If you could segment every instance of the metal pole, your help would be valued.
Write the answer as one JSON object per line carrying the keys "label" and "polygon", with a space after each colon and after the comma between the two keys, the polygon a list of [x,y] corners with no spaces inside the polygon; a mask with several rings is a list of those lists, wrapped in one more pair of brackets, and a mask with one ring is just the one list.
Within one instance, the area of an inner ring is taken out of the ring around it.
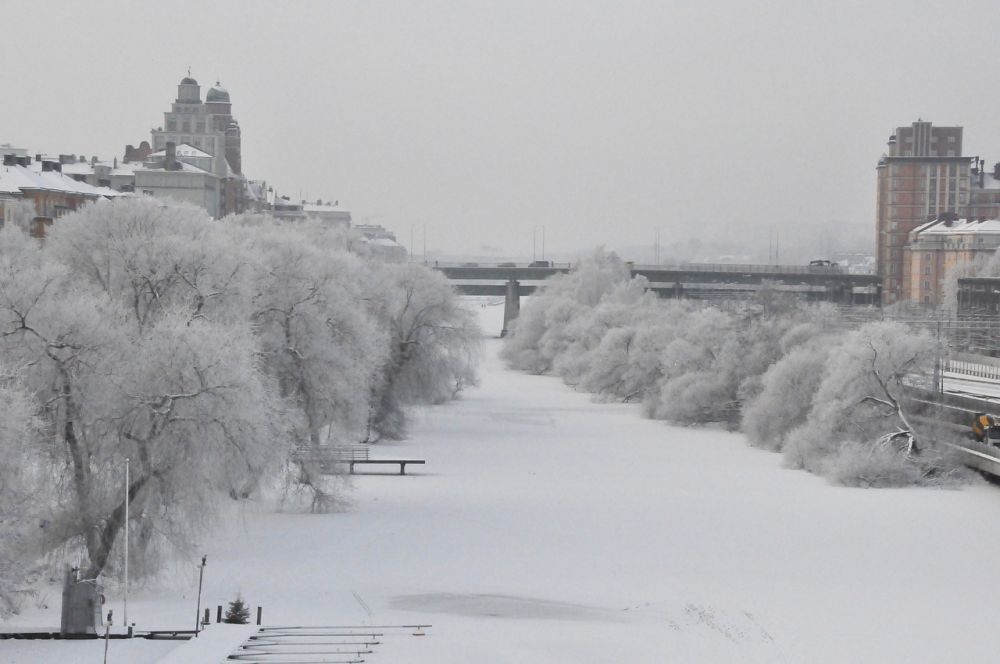
{"label": "metal pole", "polygon": [[130,479],[130,471],[129,467],[130,459],[126,456],[125,463],[125,516],[124,571],[124,625],[128,627],[128,606],[127,602],[128,596],[129,574],[129,507],[130,497],[129,493]]}
{"label": "metal pole", "polygon": [[532,261],[535,261],[537,258],[537,253],[536,249],[537,245],[537,225],[533,227],[533,244]]}
{"label": "metal pole", "polygon": [[109,639],[110,629],[112,622],[112,611],[109,611],[107,620],[105,638],[104,660],[104,664],[107,664]]}
{"label": "metal pole", "polygon": [[545,258],[545,227],[543,224],[542,229],[542,260],[546,259]]}
{"label": "metal pole", "polygon": [[198,596],[197,601],[195,630],[196,637],[199,632],[199,629],[201,617],[200,603],[201,599],[202,586],[204,569],[206,565],[207,555],[203,555],[200,567]]}

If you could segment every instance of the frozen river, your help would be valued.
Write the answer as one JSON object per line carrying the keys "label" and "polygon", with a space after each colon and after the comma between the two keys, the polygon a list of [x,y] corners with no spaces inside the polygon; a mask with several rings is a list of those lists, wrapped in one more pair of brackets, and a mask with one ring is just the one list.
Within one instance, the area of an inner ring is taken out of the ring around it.
{"label": "frozen river", "polygon": [[[428,460],[409,476],[367,475],[355,477],[351,508],[335,514],[276,513],[263,505],[247,508],[233,527],[212,534],[198,550],[208,553],[203,606],[222,604],[240,593],[274,625],[433,623],[427,636],[390,640],[367,661],[392,663],[825,662],[994,662],[1000,650],[994,589],[982,581],[1000,558],[1000,489],[982,483],[958,490],[859,490],[831,486],[813,475],[782,468],[780,456],[749,448],[740,434],[670,426],[641,418],[636,406],[595,404],[554,379],[505,371],[496,356],[500,341],[486,341],[482,384],[458,402],[420,411],[408,440],[392,444],[391,452]],[[140,628],[188,627],[193,619],[197,581],[194,558],[171,581],[133,597],[128,611]],[[0,641],[0,661],[47,661],[43,652]],[[19,617],[18,624],[58,624],[58,606]],[[491,332],[499,329],[498,306],[481,310]],[[161,651],[147,655],[109,661],[154,662]]]}

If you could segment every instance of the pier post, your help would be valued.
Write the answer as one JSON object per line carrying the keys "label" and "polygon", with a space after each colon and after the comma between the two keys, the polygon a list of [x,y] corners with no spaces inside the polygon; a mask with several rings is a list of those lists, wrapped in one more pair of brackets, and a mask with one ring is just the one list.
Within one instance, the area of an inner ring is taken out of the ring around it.
{"label": "pier post", "polygon": [[520,303],[519,282],[514,279],[508,279],[506,286],[503,326],[500,336],[505,337],[509,329],[509,324],[519,316]]}

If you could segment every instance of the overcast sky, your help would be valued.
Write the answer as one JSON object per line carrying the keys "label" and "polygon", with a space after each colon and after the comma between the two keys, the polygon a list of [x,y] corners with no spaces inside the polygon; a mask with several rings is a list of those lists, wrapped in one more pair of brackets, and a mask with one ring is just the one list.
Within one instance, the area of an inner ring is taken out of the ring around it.
{"label": "overcast sky", "polygon": [[831,223],[874,225],[875,165],[893,128],[923,117],[939,124],[965,126],[965,153],[1000,162],[996,41],[1000,2],[764,2],[492,1],[200,1],[136,2],[0,0],[5,36],[0,42],[0,142],[38,151],[121,157],[126,143],[138,145],[162,120],[189,65],[204,92],[218,78],[229,91],[243,134],[243,172],[294,197],[340,199],[357,222],[379,223],[395,231],[405,245],[413,232],[416,252],[441,250],[475,255],[491,247],[508,254],[538,254],[543,225],[548,253],[577,251],[600,244],[615,248],[652,245],[658,228],[664,245],[679,239],[737,237],[766,250],[771,229]]}

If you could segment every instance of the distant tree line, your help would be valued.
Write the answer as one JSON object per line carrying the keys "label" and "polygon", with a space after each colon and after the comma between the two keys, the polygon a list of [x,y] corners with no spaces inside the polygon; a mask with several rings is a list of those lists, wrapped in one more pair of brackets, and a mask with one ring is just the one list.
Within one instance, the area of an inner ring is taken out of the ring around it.
{"label": "distant tree line", "polygon": [[475,383],[479,332],[471,313],[461,306],[442,275],[418,265],[386,262],[369,255],[351,231],[333,230],[311,222],[289,223],[251,215],[213,221],[197,208],[169,207],[144,198],[94,204],[60,219],[41,244],[14,223],[0,231],[0,536],[0,613],[16,607],[12,602],[40,556],[52,551],[83,562],[83,577],[94,578],[120,565],[125,516],[124,459],[130,459],[130,556],[133,573],[153,573],[167,550],[182,548],[212,518],[220,501],[249,496],[287,481],[311,493],[313,509],[326,509],[336,497],[337,483],[304,464],[289,464],[293,449],[398,438],[405,433],[407,405],[451,400],[464,385]]}
{"label": "distant tree line", "polygon": [[615,254],[599,250],[571,273],[553,277],[524,305],[502,350],[502,357],[513,367],[529,372],[556,374],[578,390],[592,393],[597,400],[641,403],[644,415],[684,426],[720,422],[744,432],[752,445],[783,453],[786,465],[817,473],[837,483],[856,486],[895,486],[949,482],[962,474],[954,454],[935,443],[934,432],[919,430],[906,405],[904,383],[921,376],[931,376],[939,348],[934,338],[891,321],[849,326],[833,306],[795,302],[766,287],[748,306],[726,310],[700,302],[658,299],[642,276],[631,278],[626,265]]}

